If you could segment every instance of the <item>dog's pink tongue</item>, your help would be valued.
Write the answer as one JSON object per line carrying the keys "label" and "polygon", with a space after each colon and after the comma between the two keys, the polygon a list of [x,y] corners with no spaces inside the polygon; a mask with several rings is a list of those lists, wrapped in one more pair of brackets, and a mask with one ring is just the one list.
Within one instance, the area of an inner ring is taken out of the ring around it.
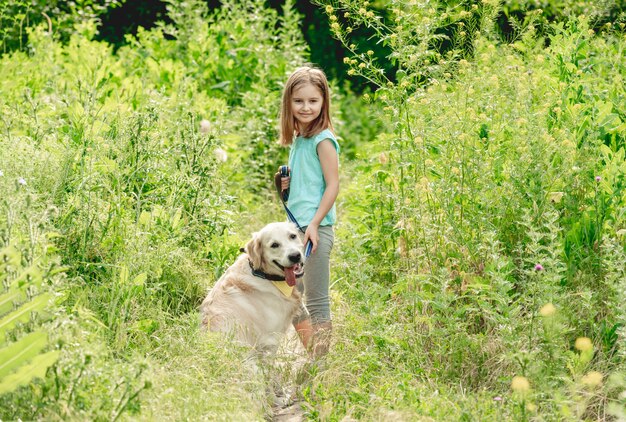
{"label": "dog's pink tongue", "polygon": [[292,267],[290,268],[285,268],[284,271],[285,279],[287,284],[292,287],[295,286],[296,282],[296,277],[294,269],[296,267]]}

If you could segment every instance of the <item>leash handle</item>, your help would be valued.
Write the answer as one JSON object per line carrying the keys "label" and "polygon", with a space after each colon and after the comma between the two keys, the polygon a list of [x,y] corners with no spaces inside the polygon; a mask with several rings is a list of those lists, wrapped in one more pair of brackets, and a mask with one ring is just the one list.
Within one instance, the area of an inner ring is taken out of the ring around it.
{"label": "leash handle", "polygon": [[[280,168],[280,172],[281,178],[284,177],[289,177],[290,173],[289,169],[287,165],[282,165]],[[285,202],[288,200],[289,192],[289,188],[285,189],[284,191],[279,188],[279,194],[281,198],[282,201]]]}

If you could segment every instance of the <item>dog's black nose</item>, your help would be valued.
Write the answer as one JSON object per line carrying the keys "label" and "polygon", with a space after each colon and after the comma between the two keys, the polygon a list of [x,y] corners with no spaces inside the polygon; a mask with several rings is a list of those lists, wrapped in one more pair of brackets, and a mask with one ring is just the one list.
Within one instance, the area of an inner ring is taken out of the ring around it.
{"label": "dog's black nose", "polygon": [[288,257],[290,261],[294,263],[298,263],[301,262],[301,253],[299,252],[295,252],[297,253],[290,254]]}

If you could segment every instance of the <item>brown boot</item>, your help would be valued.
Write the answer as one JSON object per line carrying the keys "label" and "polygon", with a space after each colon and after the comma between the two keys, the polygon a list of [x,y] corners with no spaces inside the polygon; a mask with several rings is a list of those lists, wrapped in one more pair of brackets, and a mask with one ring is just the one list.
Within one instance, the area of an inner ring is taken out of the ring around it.
{"label": "brown boot", "polygon": [[313,358],[319,358],[325,356],[329,350],[332,331],[332,321],[320,323],[313,325],[313,329],[312,342],[311,353]]}

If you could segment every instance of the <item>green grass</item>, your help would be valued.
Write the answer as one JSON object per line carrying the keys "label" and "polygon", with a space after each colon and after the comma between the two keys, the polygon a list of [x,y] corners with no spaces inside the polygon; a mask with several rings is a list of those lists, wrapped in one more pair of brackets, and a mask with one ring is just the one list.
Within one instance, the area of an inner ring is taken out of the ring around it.
{"label": "green grass", "polygon": [[[335,88],[334,115],[346,154],[342,156],[338,222],[332,262],[332,307],[335,328],[331,352],[322,364],[302,364],[302,355],[289,353],[266,365],[246,364],[247,352],[221,337],[200,332],[198,307],[208,289],[239,254],[239,248],[266,222],[286,219],[272,187],[272,175],[288,154],[275,143],[280,87],[288,71],[308,58],[289,2],[285,17],[265,8],[261,1],[232,2],[212,16],[198,2],[170,4],[174,25],[141,32],[117,52],[94,38],[96,24],[83,22],[65,44],[40,27],[30,28],[28,53],[18,52],[0,57],[0,277],[1,319],[47,291],[53,299],[46,310],[1,329],[0,353],[42,331],[48,335],[32,354],[59,357],[43,376],[0,396],[0,418],[10,420],[263,420],[270,417],[275,390],[285,387],[301,402],[308,420],[620,420],[624,415],[626,261],[625,172],[624,32],[607,26],[596,34],[584,17],[543,27],[540,36],[528,20],[515,39],[504,42],[491,29],[499,7],[488,1],[470,10],[451,9],[447,18],[420,4],[405,4],[388,25],[343,1],[324,9],[330,16],[342,16],[352,25],[370,25],[402,70],[395,82],[381,76],[375,59],[352,43],[344,21],[334,34],[355,54],[347,60],[353,74],[367,78],[378,89],[362,97]],[[444,26],[454,35],[449,56],[434,51]],[[469,41],[458,31],[460,21],[478,31]],[[417,15],[419,36],[431,42],[418,43],[414,31]],[[215,153],[218,148],[229,154],[225,162]],[[37,363],[30,354],[19,364]],[[234,61],[213,59],[218,53]]]}

